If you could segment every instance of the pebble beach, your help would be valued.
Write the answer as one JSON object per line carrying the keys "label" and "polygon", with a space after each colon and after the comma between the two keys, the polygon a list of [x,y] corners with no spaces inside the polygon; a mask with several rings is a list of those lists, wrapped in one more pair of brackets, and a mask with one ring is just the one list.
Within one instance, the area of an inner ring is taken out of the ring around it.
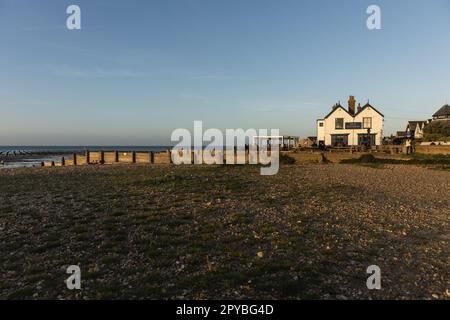
{"label": "pebble beach", "polygon": [[[214,166],[130,165],[8,169],[0,171],[0,261],[2,268],[0,298],[69,299],[133,299],[137,298],[196,299],[449,299],[450,171],[410,165],[388,165],[377,167],[346,164],[298,165],[283,165],[276,176],[261,176],[256,166]],[[76,292],[67,290],[64,283],[66,267],[72,264],[79,264],[83,273],[83,290]],[[378,265],[382,273],[382,290],[368,290],[366,286],[368,265]]]}

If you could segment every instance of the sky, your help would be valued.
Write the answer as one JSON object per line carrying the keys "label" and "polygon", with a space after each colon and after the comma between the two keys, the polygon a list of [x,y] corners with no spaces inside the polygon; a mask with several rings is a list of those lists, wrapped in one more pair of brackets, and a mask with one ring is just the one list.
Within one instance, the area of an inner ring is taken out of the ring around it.
{"label": "sky", "polygon": [[[396,1],[334,0],[113,0],[0,0],[0,145],[169,145],[172,131],[177,128],[193,129],[193,120],[202,120],[204,128],[276,128],[286,135],[308,136],[315,135],[315,120],[326,115],[337,100],[346,106],[349,94],[363,104],[368,101],[385,115],[385,134],[405,129],[407,120],[426,120],[450,99],[450,0]],[[81,7],[81,30],[68,30],[66,26],[66,8],[73,3]],[[381,9],[382,30],[368,30],[366,7],[376,3]]]}

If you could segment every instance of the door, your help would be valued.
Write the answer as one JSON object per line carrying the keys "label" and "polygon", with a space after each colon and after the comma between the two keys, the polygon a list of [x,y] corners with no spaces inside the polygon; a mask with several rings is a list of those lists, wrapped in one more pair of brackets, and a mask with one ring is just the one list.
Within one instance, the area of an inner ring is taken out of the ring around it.
{"label": "door", "polygon": [[368,148],[375,146],[375,134],[358,134],[358,145],[361,146],[365,146]]}

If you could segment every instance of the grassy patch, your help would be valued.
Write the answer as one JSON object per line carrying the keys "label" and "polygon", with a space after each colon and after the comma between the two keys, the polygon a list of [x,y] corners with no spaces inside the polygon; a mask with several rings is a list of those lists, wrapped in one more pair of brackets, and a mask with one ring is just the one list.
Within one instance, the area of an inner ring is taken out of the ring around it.
{"label": "grassy patch", "polygon": [[286,154],[280,153],[280,157],[279,160],[280,164],[291,165],[292,165],[296,163],[296,160],[292,157]]}
{"label": "grassy patch", "polygon": [[357,158],[345,159],[341,160],[341,163],[346,164],[395,164],[418,165],[450,165],[450,155],[415,155],[410,159],[398,159],[382,158],[378,158],[370,154],[365,154]]}
{"label": "grassy patch", "polygon": [[19,289],[8,295],[8,299],[17,300],[19,300],[29,298],[33,295],[35,291],[33,288],[30,287],[27,287]]}
{"label": "grassy patch", "polygon": [[385,165],[384,163],[361,163],[360,165],[365,167],[369,167],[375,169],[384,169]]}

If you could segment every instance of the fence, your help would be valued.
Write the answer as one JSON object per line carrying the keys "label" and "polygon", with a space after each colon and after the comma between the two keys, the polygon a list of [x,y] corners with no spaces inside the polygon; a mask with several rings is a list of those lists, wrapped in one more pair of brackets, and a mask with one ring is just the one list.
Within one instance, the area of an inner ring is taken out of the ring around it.
{"label": "fence", "polygon": [[335,147],[328,147],[323,150],[317,147],[302,147],[297,150],[299,151],[316,152],[323,153],[321,152],[334,153],[343,153],[366,152],[377,152],[391,154],[400,154],[404,152],[404,147],[401,145],[381,145],[377,146],[374,146],[370,148],[367,148],[359,146]]}

